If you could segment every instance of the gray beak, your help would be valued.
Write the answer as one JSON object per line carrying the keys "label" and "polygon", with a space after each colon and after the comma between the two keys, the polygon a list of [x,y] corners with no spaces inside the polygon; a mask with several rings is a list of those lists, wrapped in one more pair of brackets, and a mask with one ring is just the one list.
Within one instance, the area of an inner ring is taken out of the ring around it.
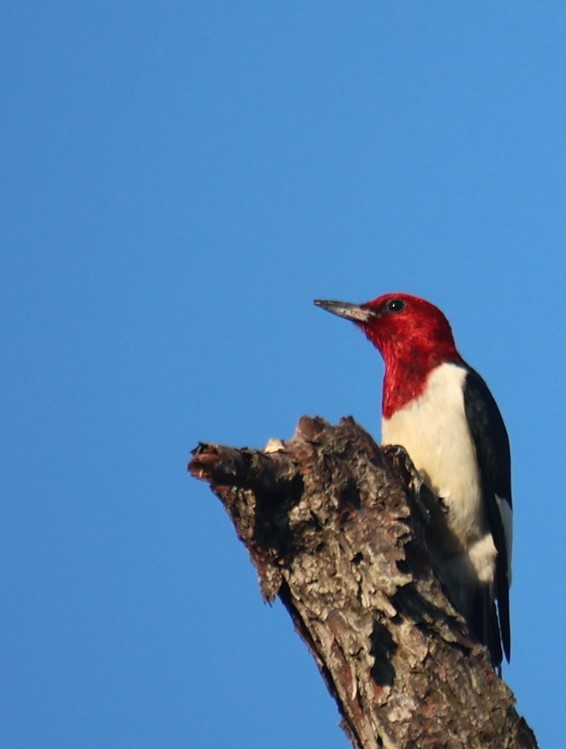
{"label": "gray beak", "polygon": [[371,316],[371,310],[363,306],[345,302],[322,300],[314,300],[315,305],[322,308],[331,313],[357,323],[367,323]]}

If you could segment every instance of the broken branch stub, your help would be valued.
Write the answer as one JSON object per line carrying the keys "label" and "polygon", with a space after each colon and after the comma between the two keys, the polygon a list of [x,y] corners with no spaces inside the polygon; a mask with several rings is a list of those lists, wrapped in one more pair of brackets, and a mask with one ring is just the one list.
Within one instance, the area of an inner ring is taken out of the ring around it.
{"label": "broken branch stub", "polygon": [[450,604],[436,575],[424,541],[431,508],[430,493],[420,498],[418,485],[411,493],[399,476],[407,477],[402,458],[395,450],[388,457],[351,417],[334,427],[322,419],[302,417],[292,440],[263,451],[199,444],[188,467],[192,475],[208,482],[224,505],[257,570],[264,599],[271,600],[278,594],[316,661],[343,718],[342,724],[356,749],[384,747],[490,747],[531,749],[537,746],[532,732],[514,710],[512,693],[492,670],[487,650],[473,640],[464,621]]}

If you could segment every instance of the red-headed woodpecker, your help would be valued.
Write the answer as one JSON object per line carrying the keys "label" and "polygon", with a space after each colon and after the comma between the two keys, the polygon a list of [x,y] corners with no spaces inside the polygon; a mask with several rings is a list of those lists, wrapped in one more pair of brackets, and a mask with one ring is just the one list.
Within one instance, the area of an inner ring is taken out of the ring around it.
{"label": "red-headed woodpecker", "polygon": [[435,539],[435,556],[438,570],[453,602],[466,618],[478,639],[488,647],[494,665],[499,666],[502,659],[502,644],[506,659],[510,660],[510,630],[509,589],[511,578],[512,521],[511,502],[510,451],[506,429],[496,402],[481,376],[467,365],[457,351],[450,325],[440,309],[420,298],[401,293],[385,294],[362,305],[318,300],[314,304],[357,324],[383,356],[385,367],[382,404],[382,439],[383,443],[403,446],[425,481],[440,499],[446,516],[446,538]]}

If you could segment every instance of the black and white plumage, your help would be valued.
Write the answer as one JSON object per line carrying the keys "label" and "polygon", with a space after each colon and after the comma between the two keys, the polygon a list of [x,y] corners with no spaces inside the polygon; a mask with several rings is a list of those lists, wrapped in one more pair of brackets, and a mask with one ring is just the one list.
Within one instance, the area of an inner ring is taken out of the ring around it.
{"label": "black and white plumage", "polygon": [[402,445],[426,482],[440,499],[445,510],[446,525],[434,542],[433,552],[440,575],[454,604],[464,615],[476,637],[488,647],[494,665],[499,666],[504,654],[509,661],[511,647],[509,597],[511,578],[512,524],[510,448],[506,428],[496,403],[483,379],[465,363],[455,346],[450,325],[440,310],[425,300],[404,294],[389,294],[362,305],[334,302],[318,302],[319,306],[355,322],[380,351],[385,361],[382,413],[382,438],[384,443]]}
{"label": "black and white plumage", "polygon": [[[511,584],[511,567],[513,530],[512,521],[511,462],[509,440],[503,420],[494,398],[482,378],[475,371],[468,369],[464,390],[464,400],[467,419],[474,445],[480,474],[482,478],[482,494],[488,518],[488,523],[497,553],[495,565],[494,584],[495,596],[497,600],[501,641],[506,658],[510,660],[511,645],[509,589]],[[498,644],[496,634],[488,644],[495,661],[501,661],[501,654],[497,657]],[[488,631],[496,631],[497,617],[493,611],[489,615],[492,620]]]}

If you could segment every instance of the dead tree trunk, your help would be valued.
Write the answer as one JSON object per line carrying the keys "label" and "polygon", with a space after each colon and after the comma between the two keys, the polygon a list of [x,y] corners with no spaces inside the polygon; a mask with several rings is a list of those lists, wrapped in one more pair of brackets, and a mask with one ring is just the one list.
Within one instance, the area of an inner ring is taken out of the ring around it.
{"label": "dead tree trunk", "polygon": [[404,466],[395,454],[388,457],[351,418],[334,427],[321,419],[302,418],[293,439],[262,451],[200,444],[188,468],[194,477],[208,481],[228,512],[257,569],[264,599],[280,597],[312,654],[341,713],[343,727],[356,749],[446,748],[533,749],[537,741],[525,721],[515,712],[513,694],[492,669],[486,649],[474,641],[464,622],[447,599],[431,565],[425,542],[426,528],[431,522],[431,504],[416,487],[409,488],[399,475]]}

